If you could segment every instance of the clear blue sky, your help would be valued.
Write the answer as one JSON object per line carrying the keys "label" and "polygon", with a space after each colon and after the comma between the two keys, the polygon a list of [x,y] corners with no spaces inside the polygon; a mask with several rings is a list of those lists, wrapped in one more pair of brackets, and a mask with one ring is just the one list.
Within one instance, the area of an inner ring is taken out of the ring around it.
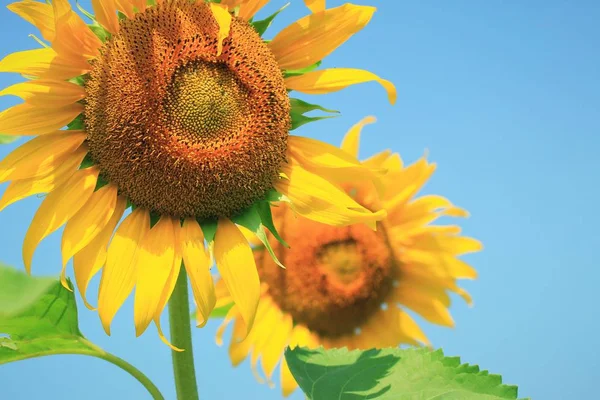
{"label": "clear blue sky", "polygon": [[[597,294],[600,271],[594,249],[600,249],[599,216],[592,206],[599,197],[600,57],[598,49],[600,34],[600,3],[593,1],[391,1],[361,0],[379,8],[370,26],[325,60],[324,66],[365,68],[395,82],[400,92],[397,106],[388,106],[383,89],[372,83],[311,100],[343,112],[342,118],[304,126],[298,133],[338,144],[347,128],[365,115],[375,114],[380,122],[366,129],[360,156],[366,157],[387,147],[400,152],[407,161],[414,161],[427,149],[439,168],[425,191],[444,195],[473,214],[463,225],[466,233],[482,240],[486,250],[467,259],[480,271],[480,279],[464,284],[474,297],[475,305],[471,310],[457,299],[452,309],[458,326],[452,330],[423,325],[434,345],[493,372],[503,374],[506,382],[520,385],[520,394],[538,399],[589,399],[595,396],[600,373],[600,355],[595,342],[599,326]],[[0,367],[0,398],[9,400],[43,398],[82,399],[146,399],[145,390],[125,373],[101,361],[74,355],[25,361]],[[131,301],[117,316],[111,338],[104,335],[96,314],[80,307],[81,329],[91,340],[137,365],[155,381],[170,400],[174,398],[169,352],[150,328],[142,338],[134,339]],[[247,363],[236,369],[230,368],[226,347],[220,348],[213,343],[216,322],[194,333],[200,391],[202,399],[278,399],[279,390],[255,383]],[[0,213],[0,260],[22,268],[21,247],[27,226],[41,200],[33,197]],[[37,46],[27,35],[35,30],[3,7],[0,11],[0,55]],[[34,274],[56,274],[60,266],[58,233],[42,243],[34,259]],[[301,0],[295,0],[269,31],[271,35],[306,12]],[[266,16],[285,2],[274,0],[260,15]],[[18,80],[18,76],[0,75],[1,87]],[[2,98],[0,109],[14,103],[14,99]],[[2,157],[15,146],[0,147]],[[343,2],[328,0],[332,6]]]}

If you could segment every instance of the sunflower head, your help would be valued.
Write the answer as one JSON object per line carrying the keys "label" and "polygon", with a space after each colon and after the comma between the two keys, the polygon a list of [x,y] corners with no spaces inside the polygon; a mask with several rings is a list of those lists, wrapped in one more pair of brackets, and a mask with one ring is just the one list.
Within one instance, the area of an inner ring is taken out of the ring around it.
{"label": "sunflower head", "polygon": [[[439,195],[416,196],[420,189],[429,179],[435,168],[425,157],[410,165],[404,165],[399,155],[385,151],[363,162],[370,167],[387,171],[380,180],[373,182],[346,181],[342,186],[361,205],[370,210],[386,209],[388,217],[377,223],[377,231],[360,224],[347,227],[331,226],[294,216],[290,208],[279,208],[274,215],[277,228],[294,245],[289,249],[280,245],[272,238],[274,250],[287,268],[284,272],[277,267],[260,245],[254,251],[260,277],[264,284],[255,328],[245,341],[240,333],[239,310],[235,306],[231,308],[217,336],[219,344],[228,322],[235,321],[229,353],[235,366],[249,354],[254,369],[260,359],[265,376],[270,380],[286,346],[369,348],[394,347],[401,344],[418,345],[429,343],[425,335],[408,312],[410,310],[430,322],[451,327],[454,323],[449,312],[450,293],[454,292],[470,303],[470,296],[456,284],[459,278],[476,278],[476,271],[458,257],[463,254],[481,250],[481,245],[477,240],[460,235],[460,228],[455,225],[432,225],[441,216],[466,217],[467,213]],[[375,119],[366,118],[351,129],[343,140],[342,149],[351,155],[357,156],[361,128]],[[281,358],[281,381],[284,394],[290,393],[297,387],[285,363]],[[226,288],[219,282],[218,290],[221,306],[231,301]]]}
{"label": "sunflower head", "polygon": [[102,270],[97,309],[107,334],[115,314],[135,288],[134,319],[138,335],[154,320],[160,330],[160,317],[183,267],[190,279],[203,326],[217,301],[210,271],[213,260],[240,312],[246,334],[252,328],[260,295],[260,282],[251,249],[240,227],[260,240],[280,266],[266,233],[269,229],[280,243],[286,243],[273,225],[271,206],[286,203],[300,216],[329,225],[346,226],[359,222],[374,228],[386,211],[365,209],[341,188],[345,176],[351,175],[364,184],[377,178],[380,171],[366,167],[334,146],[289,134],[295,127],[324,118],[305,115],[311,111],[328,109],[289,96],[293,90],[312,95],[337,91],[353,84],[372,81],[382,84],[393,104],[396,94],[394,85],[369,72],[353,69],[318,69],[321,60],[369,23],[376,8],[349,4],[327,10],[321,0],[308,3],[315,13],[299,19],[267,42],[261,37],[277,13],[262,21],[253,19],[257,11],[267,4],[267,0],[154,0],[92,0],[95,13],[83,12],[85,19],[72,9],[68,0],[24,0],[10,4],[8,8],[40,29],[42,47],[9,55],[0,61],[0,72],[16,72],[30,79],[1,90],[0,95],[15,95],[25,101],[0,113],[0,135],[36,135],[0,162],[0,183],[11,181],[0,199],[0,209],[28,196],[47,193],[27,233],[23,248],[24,267],[30,271],[36,246],[46,237],[65,224],[62,243],[63,283],[69,259],[73,259],[76,282],[84,298],[89,281]]}

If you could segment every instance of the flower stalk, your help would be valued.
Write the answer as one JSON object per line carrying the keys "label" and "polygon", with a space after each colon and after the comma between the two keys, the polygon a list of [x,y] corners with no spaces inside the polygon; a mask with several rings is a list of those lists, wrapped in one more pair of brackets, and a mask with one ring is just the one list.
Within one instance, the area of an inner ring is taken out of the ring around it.
{"label": "flower stalk", "polygon": [[199,398],[195,371],[192,341],[188,287],[188,282],[185,268],[181,268],[173,293],[170,299],[168,308],[171,339],[173,345],[184,351],[178,351],[172,350],[172,359],[177,397],[180,400],[198,400]]}

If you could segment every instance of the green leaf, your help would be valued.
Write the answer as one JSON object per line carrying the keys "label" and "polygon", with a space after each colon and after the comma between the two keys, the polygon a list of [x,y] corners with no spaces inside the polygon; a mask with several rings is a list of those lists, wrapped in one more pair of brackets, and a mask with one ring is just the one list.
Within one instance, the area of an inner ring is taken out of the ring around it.
{"label": "green leaf", "polygon": [[284,78],[288,78],[289,77],[302,75],[306,73],[310,72],[316,69],[320,66],[322,62],[320,61],[319,61],[314,64],[310,66],[301,69],[293,70],[288,70],[284,71]]}
{"label": "green leaf", "polygon": [[86,339],[79,330],[77,309],[74,293],[63,287],[58,279],[33,277],[0,264],[0,280],[2,287],[0,294],[0,365],[7,363],[31,358],[61,354],[75,354],[92,356],[108,361],[128,372],[142,384],[150,393],[153,399],[164,400],[163,396],[153,383],[137,369],[123,360],[106,352]]}
{"label": "green leaf", "polygon": [[431,399],[484,400],[517,399],[518,391],[517,387],[502,384],[502,378],[498,375],[491,375],[486,371],[480,371],[479,367],[461,363],[459,357],[445,357],[441,350],[433,351],[425,348],[413,349],[392,348],[379,350],[375,349],[365,351],[341,349],[332,350],[297,348],[293,350],[287,348],[285,355],[289,368],[299,385],[310,400],[328,400],[332,399],[349,400],[369,399],[388,400],[427,400]]}
{"label": "green leaf", "polygon": [[78,324],[77,309],[73,293],[64,288],[59,281],[55,279],[31,277],[22,272],[6,267],[1,267],[3,289],[9,287],[8,293],[3,293],[0,299],[3,311],[7,309],[6,298],[10,298],[10,302],[21,305],[8,313],[5,312],[0,315],[0,334],[8,335],[0,348],[0,364],[35,357],[57,354],[85,354],[95,356],[103,356],[104,352],[85,339],[79,330]]}
{"label": "green leaf", "polygon": [[2,282],[2,289],[0,292],[0,318],[5,318],[17,314],[30,306],[41,296],[48,291],[50,287],[54,285],[56,281],[54,278],[32,278],[16,270],[6,266],[0,263],[0,282]]}
{"label": "green leaf", "polygon": [[19,139],[19,137],[18,136],[6,135],[0,135],[0,144],[8,144],[13,142]]}
{"label": "green leaf", "polygon": [[276,264],[283,268],[285,268],[278,259],[266,235],[265,227],[262,222],[262,220],[256,205],[253,205],[241,214],[231,219],[233,222],[246,228],[253,232],[261,241],[273,259]]}
{"label": "green leaf", "polygon": [[271,24],[274,19],[277,15],[291,4],[292,3],[287,3],[277,11],[268,17],[262,20],[256,21],[254,21],[250,24],[252,24],[259,35],[262,36],[266,31]]}

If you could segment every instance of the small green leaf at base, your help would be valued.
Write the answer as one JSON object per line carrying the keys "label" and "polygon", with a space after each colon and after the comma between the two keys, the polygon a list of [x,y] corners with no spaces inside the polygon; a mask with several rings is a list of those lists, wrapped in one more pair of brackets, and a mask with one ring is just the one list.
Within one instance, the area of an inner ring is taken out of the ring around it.
{"label": "small green leaf at base", "polygon": [[434,399],[488,400],[517,399],[518,393],[517,387],[502,384],[502,378],[498,375],[491,375],[486,371],[481,371],[477,365],[461,364],[459,357],[445,357],[441,350],[432,351],[426,348],[412,349],[401,349],[397,348],[347,351],[347,349],[334,349],[326,350],[322,348],[317,349],[295,348],[286,350],[285,357],[291,372],[309,400],[328,400],[332,399],[347,400],[372,399],[387,400],[423,400]]}
{"label": "small green leaf at base", "polygon": [[305,115],[307,113],[318,110],[332,114],[339,114],[339,111],[335,110],[331,110],[318,105],[312,104],[296,98],[290,98],[291,109],[290,113],[291,121],[291,130],[294,130],[310,122],[337,117],[338,115],[317,116],[313,117]]}

